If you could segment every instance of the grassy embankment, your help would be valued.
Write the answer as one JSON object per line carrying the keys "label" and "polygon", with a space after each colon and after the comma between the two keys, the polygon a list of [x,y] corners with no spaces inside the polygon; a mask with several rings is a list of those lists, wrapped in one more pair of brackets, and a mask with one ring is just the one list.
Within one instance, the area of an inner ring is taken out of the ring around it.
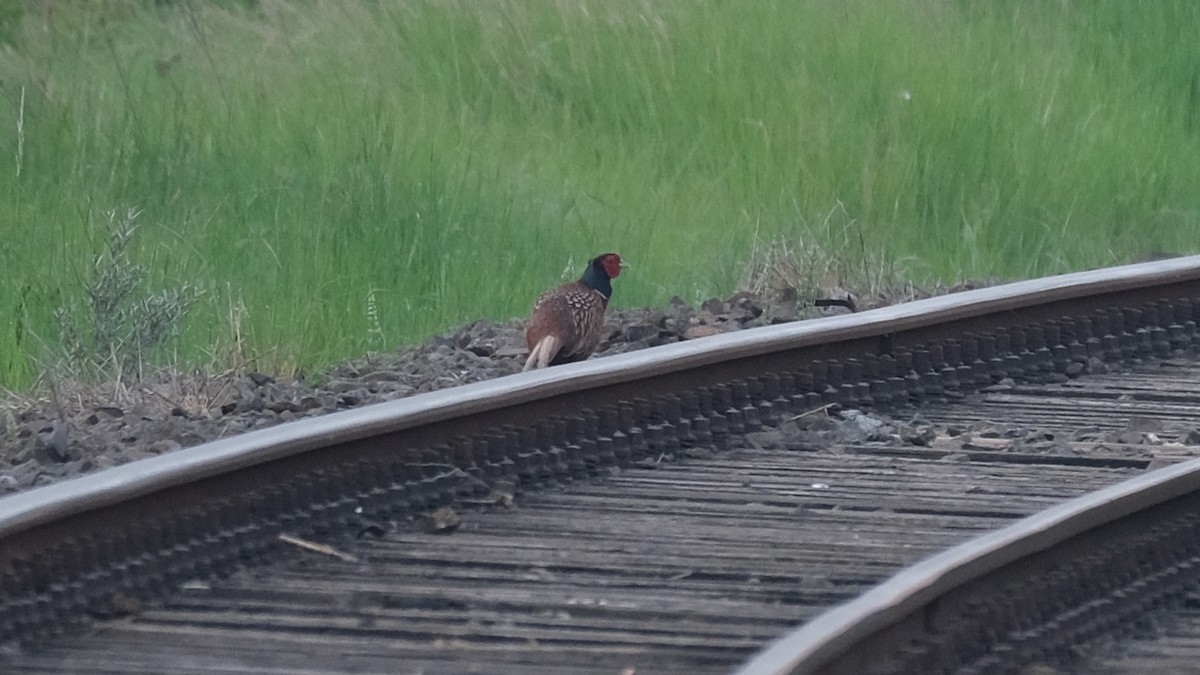
{"label": "grassy embankment", "polygon": [[921,281],[983,275],[1036,275],[1107,264],[1150,250],[1193,251],[1200,236],[1200,51],[1192,33],[1200,21],[1200,2],[1018,2],[758,0],[752,3],[543,0],[347,3],[333,1],[181,2],[56,0],[0,18],[0,386],[27,387],[61,336],[54,309],[67,308],[88,346],[92,330],[84,289],[108,234],[104,210],[143,210],[128,256],[146,275],[127,301],[186,283],[203,292],[173,339],[148,357],[219,366],[252,356],[263,370],[286,371],[393,346],[467,319],[521,315],[539,290],[572,275],[590,254],[616,249],[636,266],[617,286],[617,305],[641,305],[727,293],[737,285],[756,246],[779,239],[829,254],[850,277],[894,272]]}

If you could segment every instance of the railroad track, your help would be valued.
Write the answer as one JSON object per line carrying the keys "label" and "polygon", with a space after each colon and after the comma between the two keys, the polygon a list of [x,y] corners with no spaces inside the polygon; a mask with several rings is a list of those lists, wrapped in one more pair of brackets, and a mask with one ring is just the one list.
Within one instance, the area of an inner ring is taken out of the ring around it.
{"label": "railroad track", "polygon": [[[1071,497],[1145,471],[1151,459],[1119,453],[971,453],[858,445],[834,455],[737,447],[768,425],[825,406],[962,411],[949,402],[975,390],[1002,385],[986,396],[1020,398],[1022,382],[1061,381],[1105,361],[1113,366],[1195,352],[1200,294],[1200,258],[1187,258],[991,288],[850,316],[749,331],[483,383],[266,430],[144,461],[0,500],[0,640],[39,647],[4,657],[11,669],[80,668],[109,662],[117,672],[175,663],[185,645],[195,646],[189,670],[258,662],[261,645],[291,646],[296,668],[395,671],[399,662],[434,672],[611,672],[618,666],[663,673],[726,669],[775,635],[930,554]],[[1119,613],[1096,598],[1114,590],[1160,600],[1188,581],[1187,511],[1171,500],[1189,500],[1200,470],[1184,464],[1149,491],[1133,488],[1086,511],[1065,513],[1033,543],[996,539],[983,557],[961,559],[974,575],[941,567],[903,600],[826,631],[785,638],[746,666],[747,672],[800,672],[864,666],[838,659],[870,652],[872,667],[947,672],[1043,659],[1098,632],[1095,606],[1114,624],[1143,608],[1128,600]],[[327,539],[462,500],[505,500],[503,485],[555,487],[523,495],[520,509],[481,511],[451,537],[435,538],[402,528],[356,544],[357,562],[290,557],[280,534]],[[128,603],[153,602],[109,648],[69,657],[46,646],[64,627]],[[1185,387],[1125,405],[1147,417],[1172,404],[1175,416],[1195,413]],[[265,558],[276,560],[269,575],[244,570],[221,582],[195,583]],[[1088,630],[1062,630],[1066,598],[1079,605]],[[1027,566],[1039,556],[1060,571],[1028,584]],[[1018,602],[1022,584],[1055,603],[1052,610]],[[839,567],[837,576],[806,572],[817,558]],[[1072,555],[1084,535],[1105,555]],[[1113,424],[1114,414],[1097,404],[1091,413],[1098,424]],[[1140,582],[1106,556],[1125,563],[1135,555]],[[685,463],[657,465],[661,457],[695,455]],[[1032,630],[1050,611],[1056,630]],[[1121,537],[1088,529],[1111,521]],[[851,638],[883,637],[867,651]],[[1084,564],[1086,578],[1060,572]],[[1146,521],[1131,536],[1128,517]],[[322,645],[328,661],[303,645]],[[1016,580],[996,587],[994,573]],[[948,596],[966,610],[949,612]],[[591,593],[569,591],[580,580]],[[514,619],[541,611],[540,621]],[[1152,508],[1178,518],[1161,521]]]}

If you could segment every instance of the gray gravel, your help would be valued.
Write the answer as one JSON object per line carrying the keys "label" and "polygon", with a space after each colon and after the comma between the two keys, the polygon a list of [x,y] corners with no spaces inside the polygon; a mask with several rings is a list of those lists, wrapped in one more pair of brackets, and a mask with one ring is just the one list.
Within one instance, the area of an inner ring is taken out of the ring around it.
{"label": "gray gravel", "polygon": [[[35,399],[15,397],[0,402],[0,495],[240,433],[287,422],[520,372],[526,354],[523,319],[503,322],[480,320],[433,337],[419,346],[353,360],[301,379],[278,379],[262,373],[188,374],[168,370],[132,386],[120,383],[90,385],[58,382],[54,397]],[[723,300],[715,298],[694,307],[675,297],[665,308],[609,309],[605,334],[593,359],[720,333],[847,312],[845,308],[798,307],[794,291],[770,301],[743,291]],[[860,309],[974,287],[968,284],[927,293],[907,292],[901,296],[858,299]],[[849,441],[857,434],[870,437],[870,422],[850,419],[848,428],[833,435]]]}

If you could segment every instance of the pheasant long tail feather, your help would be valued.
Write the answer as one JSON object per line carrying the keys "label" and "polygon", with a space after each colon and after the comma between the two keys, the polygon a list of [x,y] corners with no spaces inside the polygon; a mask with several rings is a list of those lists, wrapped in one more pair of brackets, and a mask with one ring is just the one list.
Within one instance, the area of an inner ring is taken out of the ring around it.
{"label": "pheasant long tail feather", "polygon": [[556,335],[547,335],[541,338],[531,351],[522,371],[527,371],[532,369],[547,367],[558,353],[562,347],[562,342]]}

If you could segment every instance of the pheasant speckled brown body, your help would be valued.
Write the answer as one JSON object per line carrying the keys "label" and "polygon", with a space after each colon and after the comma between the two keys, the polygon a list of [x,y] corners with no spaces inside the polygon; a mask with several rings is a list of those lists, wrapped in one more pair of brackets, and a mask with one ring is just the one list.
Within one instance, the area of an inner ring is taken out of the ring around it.
{"label": "pheasant speckled brown body", "polygon": [[530,353],[523,370],[584,360],[595,350],[602,336],[605,310],[612,293],[611,279],[616,278],[624,264],[616,253],[605,253],[591,260],[580,281],[565,284],[541,295],[535,303],[526,334],[527,343]]}

